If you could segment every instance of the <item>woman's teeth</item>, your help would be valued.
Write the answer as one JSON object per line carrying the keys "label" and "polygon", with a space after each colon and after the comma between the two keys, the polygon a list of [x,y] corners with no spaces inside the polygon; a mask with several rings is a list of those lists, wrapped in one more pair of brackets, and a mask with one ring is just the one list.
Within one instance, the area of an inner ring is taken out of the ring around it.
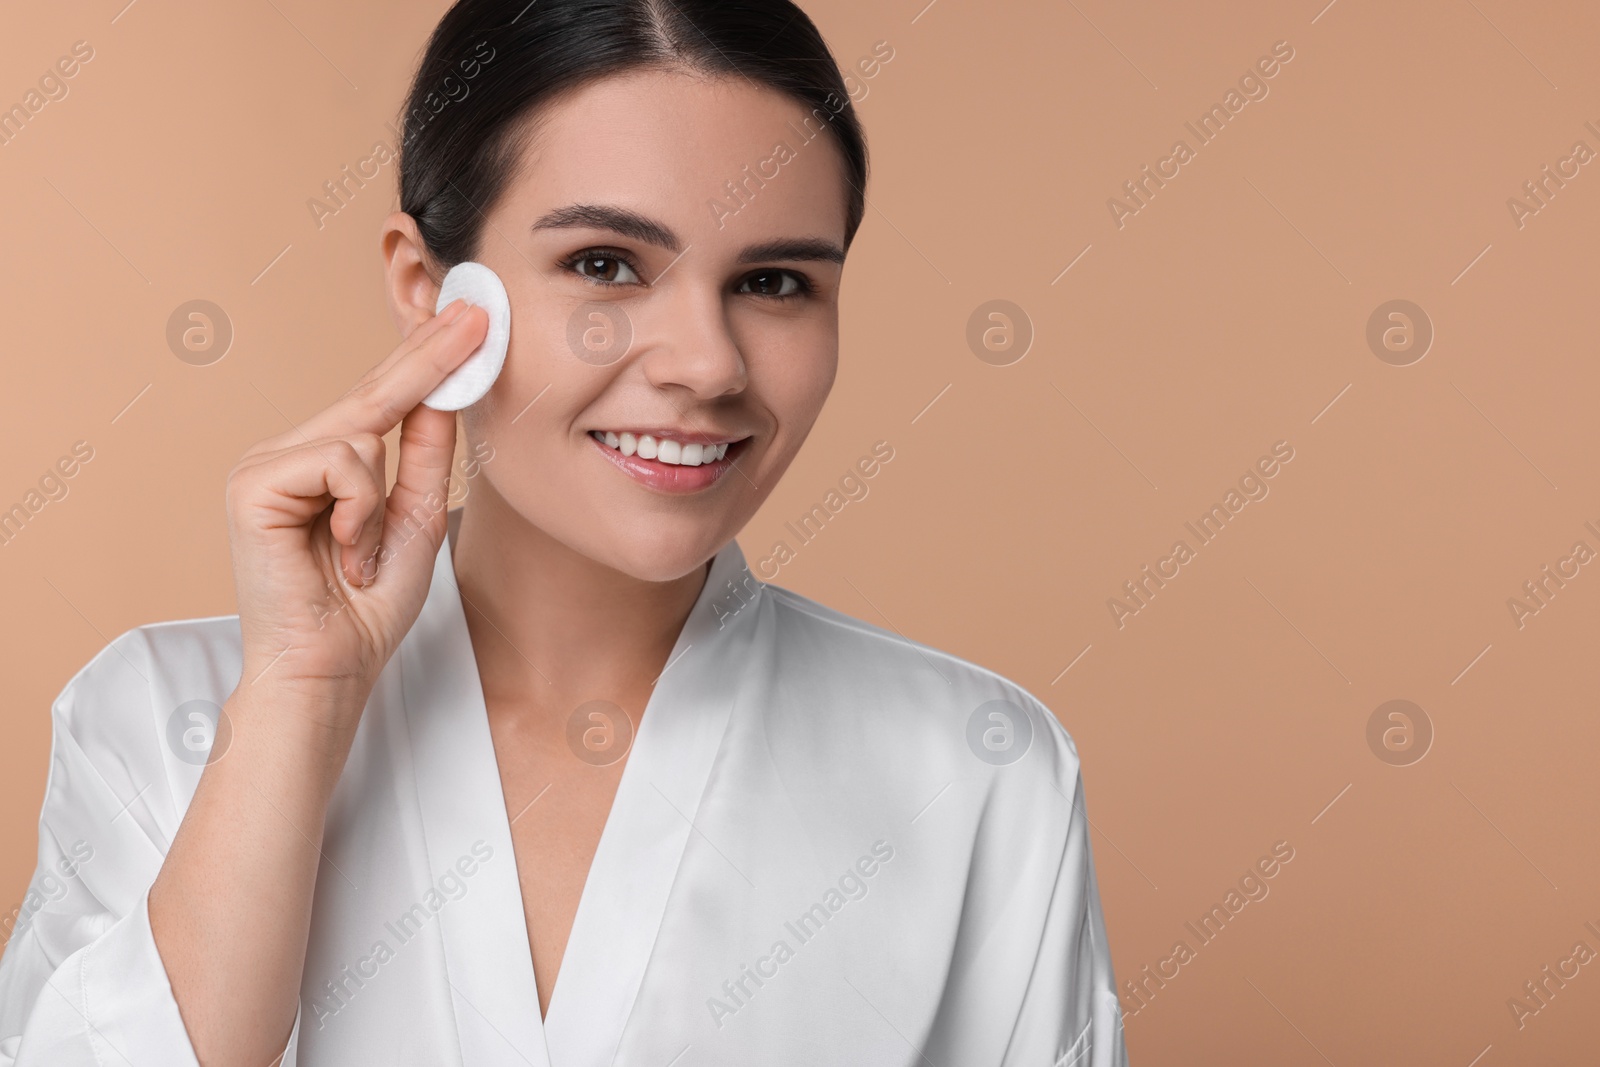
{"label": "woman's teeth", "polygon": [[627,456],[637,455],[644,459],[652,459],[672,465],[697,466],[724,459],[730,442],[713,445],[692,442],[686,443],[665,437],[657,438],[650,435],[637,436],[626,432],[622,433],[591,431],[591,436]]}

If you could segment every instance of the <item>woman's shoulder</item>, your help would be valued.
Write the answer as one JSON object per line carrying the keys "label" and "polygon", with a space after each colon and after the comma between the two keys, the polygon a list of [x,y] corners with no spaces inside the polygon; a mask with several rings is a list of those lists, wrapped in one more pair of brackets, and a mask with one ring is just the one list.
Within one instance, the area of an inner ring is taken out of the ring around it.
{"label": "woman's shoulder", "polygon": [[993,767],[1007,766],[1032,750],[1042,750],[1058,775],[1069,781],[1077,774],[1078,750],[1069,730],[1046,703],[1017,681],[968,658],[911,638],[901,631],[862,620],[783,587],[765,583],[775,618],[772,646],[776,666],[791,680],[803,678],[802,690],[815,695],[823,692],[837,699],[816,701],[819,708],[836,708],[848,716],[855,708],[870,707],[874,723],[927,741],[942,737],[963,759],[973,757]]}
{"label": "woman's shoulder", "polygon": [[241,646],[237,615],[175,620],[139,625],[124,631],[93,654],[64,685],[51,705],[51,754],[42,819],[56,835],[106,841],[103,822],[115,816],[131,819],[141,837],[163,855],[210,757],[227,698],[238,684]]}
{"label": "woman's shoulder", "polygon": [[168,679],[205,671],[208,666],[238,666],[241,660],[241,634],[238,614],[158,621],[136,625],[122,632],[93,654],[66,683],[63,692],[78,692],[87,687],[128,684],[130,676],[154,684],[156,679]]}
{"label": "woman's shoulder", "polygon": [[58,725],[85,747],[110,745],[126,752],[132,744],[150,737],[152,726],[164,732],[170,719],[187,722],[181,707],[221,706],[240,681],[241,637],[237,614],[162,621],[138,625],[124,631],[92,655],[64,685],[51,707]]}

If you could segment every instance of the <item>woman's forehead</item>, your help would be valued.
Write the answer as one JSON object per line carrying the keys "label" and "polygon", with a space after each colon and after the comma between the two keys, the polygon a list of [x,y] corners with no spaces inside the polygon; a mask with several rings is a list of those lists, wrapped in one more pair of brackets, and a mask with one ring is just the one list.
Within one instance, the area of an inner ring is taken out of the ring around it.
{"label": "woman's forehead", "polygon": [[637,71],[598,80],[548,106],[527,144],[517,175],[505,198],[517,217],[530,220],[574,204],[611,204],[663,222],[686,241],[721,242],[737,227],[737,243],[801,229],[813,236],[842,239],[846,201],[842,156],[825,126],[826,113],[812,115],[800,101],[737,77],[713,79],[663,71]]}

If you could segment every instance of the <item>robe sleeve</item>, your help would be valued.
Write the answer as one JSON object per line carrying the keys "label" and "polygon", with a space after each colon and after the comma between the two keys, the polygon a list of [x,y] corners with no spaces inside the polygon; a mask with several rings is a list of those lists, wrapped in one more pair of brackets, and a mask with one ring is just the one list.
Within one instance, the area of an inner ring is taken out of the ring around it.
{"label": "robe sleeve", "polygon": [[[151,931],[147,898],[172,831],[155,812],[171,813],[169,786],[150,700],[152,661],[145,636],[134,629],[107,646],[64,689],[52,708],[51,764],[39,821],[37,864],[0,962],[0,1067],[199,1067]],[[294,1067],[299,1012],[280,1067]]]}
{"label": "robe sleeve", "polygon": [[1084,810],[1081,771],[1075,778],[1067,839],[1029,983],[1001,1067],[1041,1067],[1128,1067],[1120,1006],[1102,912],[1090,843],[1090,827]]}

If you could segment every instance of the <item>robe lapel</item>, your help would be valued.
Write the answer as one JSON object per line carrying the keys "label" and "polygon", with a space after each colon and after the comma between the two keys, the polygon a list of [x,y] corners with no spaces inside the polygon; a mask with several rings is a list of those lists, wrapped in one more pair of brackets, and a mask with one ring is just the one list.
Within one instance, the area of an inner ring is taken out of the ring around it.
{"label": "robe lapel", "polygon": [[756,612],[742,610],[761,591],[736,541],[731,541],[713,559],[708,576],[647,703],[581,897],[546,1020],[546,1040],[554,1067],[607,1067],[613,1062],[644,977],[685,847],[692,834],[700,803],[743,679],[739,650],[748,640],[748,621]]}
{"label": "robe lapel", "polygon": [[448,534],[437,555],[431,586],[419,616],[401,644],[404,697],[412,760],[430,870],[437,876],[462,858],[477,859],[485,845],[493,852],[467,881],[466,898],[442,909],[438,916],[462,1057],[466,1067],[549,1067],[509,825],[478,672],[453,569],[450,546],[459,522],[459,512],[451,513]]}
{"label": "robe lapel", "polygon": [[438,912],[448,978],[465,1067],[589,1067],[613,1062],[657,936],[671,887],[741,682],[739,647],[748,640],[745,606],[761,591],[735,541],[715,555],[707,579],[649,698],[580,899],[548,1013],[541,1019],[510,830],[483,694],[450,554],[460,514],[453,511],[423,608],[399,649],[412,760],[430,870],[437,876],[462,858],[493,851],[467,881],[469,897]]}

